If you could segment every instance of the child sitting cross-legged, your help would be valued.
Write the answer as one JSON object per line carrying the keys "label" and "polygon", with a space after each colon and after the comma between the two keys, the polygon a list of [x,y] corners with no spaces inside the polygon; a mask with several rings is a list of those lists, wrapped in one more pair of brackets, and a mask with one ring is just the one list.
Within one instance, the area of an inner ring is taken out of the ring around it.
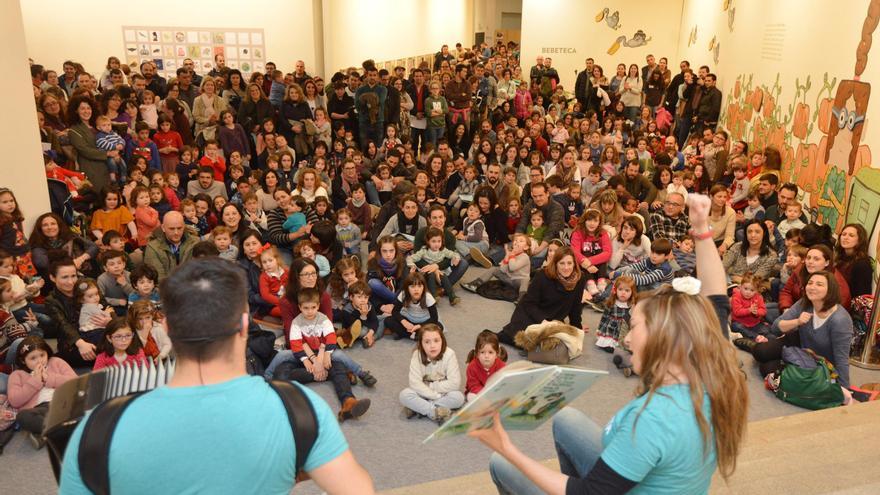
{"label": "child sitting cross-legged", "polygon": [[352,392],[350,379],[347,375],[348,369],[340,362],[332,359],[332,355],[338,351],[335,332],[332,323],[327,316],[319,312],[321,294],[316,288],[301,289],[297,296],[300,313],[292,322],[290,332],[290,347],[295,358],[280,364],[274,371],[274,378],[297,381],[301,383],[308,383],[326,381],[329,377],[341,406],[338,416],[340,421],[359,417],[366,413],[370,406],[370,399],[357,399]]}
{"label": "child sitting cross-legged", "polygon": [[439,319],[436,306],[436,301],[427,289],[425,278],[420,272],[414,272],[407,277],[397,298],[391,316],[385,320],[386,327],[393,331],[395,340],[407,337],[414,340],[417,332],[424,324],[433,323],[439,325]]}
{"label": "child sitting cross-legged", "polygon": [[460,371],[455,352],[448,347],[443,330],[439,325],[429,323],[420,327],[416,335],[417,347],[411,358],[409,372],[409,386],[400,392],[399,397],[406,418],[409,419],[418,415],[427,417],[439,423],[446,421],[452,414],[452,410],[459,408],[464,404],[465,398],[461,390],[461,380]]}
{"label": "child sitting cross-legged", "polygon": [[[665,283],[671,282],[674,274],[673,269],[669,262],[669,258],[672,250],[672,242],[664,237],[654,241],[651,245],[651,253],[647,259],[617,269],[608,274],[612,281],[623,275],[631,276],[636,285],[636,290],[640,292],[654,289]],[[609,296],[612,285],[608,285],[605,291],[594,297],[592,301],[585,301],[586,305],[599,312],[604,312],[604,308],[594,303],[606,300]]]}
{"label": "child sitting cross-legged", "polygon": [[359,280],[348,287],[348,296],[350,301],[342,311],[341,319],[343,327],[349,330],[350,337],[349,346],[360,337],[363,348],[371,348],[375,341],[379,324],[378,317],[370,302],[371,291],[366,282]]}

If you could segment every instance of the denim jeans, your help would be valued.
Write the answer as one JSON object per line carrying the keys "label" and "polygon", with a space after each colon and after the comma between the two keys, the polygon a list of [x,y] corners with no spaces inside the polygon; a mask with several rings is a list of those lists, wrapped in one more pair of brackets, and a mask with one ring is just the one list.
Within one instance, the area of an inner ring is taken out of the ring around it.
{"label": "denim jeans", "polygon": [[436,151],[437,142],[440,138],[444,136],[445,131],[445,127],[433,128],[428,127],[425,132],[427,141],[432,144],[432,145]]}
{"label": "denim jeans", "polygon": [[[584,478],[591,470],[601,455],[603,449],[602,438],[602,428],[583,413],[570,407],[566,407],[553,418],[553,435],[561,472],[570,477]],[[541,494],[545,492],[539,488],[514,466],[497,453],[493,453],[490,460],[490,474],[500,494],[505,495],[511,494],[521,495]]]}
{"label": "denim jeans", "polygon": [[368,279],[368,285],[372,292],[372,294],[380,304],[393,304],[397,299],[397,295],[385,286],[382,281],[376,278]]}
{"label": "denim jeans", "polygon": [[[281,364],[287,362],[294,362],[298,360],[294,355],[293,351],[289,350],[280,350],[273,358],[269,365],[264,372],[264,376],[268,379],[272,379],[276,368]],[[356,362],[342,351],[337,349],[331,355],[331,361],[343,365],[347,370],[359,375],[363,368]]]}
{"label": "denim jeans", "polygon": [[[25,338],[18,338],[11,343],[4,360],[4,364],[11,366],[14,365],[17,350],[20,344]],[[0,394],[6,394],[9,376],[4,373],[0,373]]]}
{"label": "denim jeans", "polygon": [[455,285],[463,276],[466,272],[469,267],[469,263],[463,256],[458,265],[450,267],[453,268],[451,272],[447,277],[451,285]]}
{"label": "denim jeans", "polygon": [[381,201],[379,197],[378,192],[375,185],[372,180],[367,180],[364,185],[368,203],[377,206],[381,207],[382,205]]}
{"label": "denim jeans", "polygon": [[470,248],[476,248],[483,253],[487,253],[489,249],[489,245],[487,241],[471,242],[461,240],[457,240],[455,247],[456,251],[463,257],[461,258],[466,258],[470,256]]}
{"label": "denim jeans", "polygon": [[492,261],[494,265],[499,265],[506,255],[506,253],[503,245],[492,244],[488,250],[487,257]]}

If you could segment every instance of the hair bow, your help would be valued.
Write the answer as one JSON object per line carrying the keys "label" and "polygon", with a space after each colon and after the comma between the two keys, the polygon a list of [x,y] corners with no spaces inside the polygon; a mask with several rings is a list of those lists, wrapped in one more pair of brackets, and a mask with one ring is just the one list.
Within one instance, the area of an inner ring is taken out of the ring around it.
{"label": "hair bow", "polygon": [[680,277],[673,279],[672,284],[671,284],[674,289],[679,292],[694,296],[699,294],[701,287],[701,282],[699,279],[692,277]]}
{"label": "hair bow", "polygon": [[259,247],[258,251],[257,249],[257,254],[259,255],[268,250],[273,246],[268,242]]}

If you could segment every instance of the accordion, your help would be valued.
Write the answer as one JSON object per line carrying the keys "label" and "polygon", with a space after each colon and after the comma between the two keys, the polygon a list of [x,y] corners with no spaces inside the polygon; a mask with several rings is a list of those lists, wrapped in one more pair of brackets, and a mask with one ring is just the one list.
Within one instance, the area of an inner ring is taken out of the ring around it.
{"label": "accordion", "polygon": [[170,357],[156,362],[149,360],[136,364],[127,363],[107,368],[81,376],[65,383],[55,390],[45,422],[44,436],[47,442],[49,455],[56,481],[60,479],[61,464],[70,436],[86,414],[97,406],[106,401],[120,396],[152,390],[167,384],[173,375],[176,361]]}

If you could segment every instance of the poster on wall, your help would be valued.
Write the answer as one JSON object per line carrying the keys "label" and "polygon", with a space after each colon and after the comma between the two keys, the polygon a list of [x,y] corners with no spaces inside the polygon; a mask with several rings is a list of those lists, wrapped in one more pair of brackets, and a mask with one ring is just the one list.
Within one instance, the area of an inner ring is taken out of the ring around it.
{"label": "poster on wall", "polygon": [[122,26],[125,58],[124,62],[136,71],[144,60],[151,60],[156,64],[158,73],[164,77],[176,77],[176,70],[184,65],[185,58],[193,59],[196,73],[205,74],[215,68],[215,56],[224,55],[226,67],[240,70],[246,77],[253,72],[261,72],[265,70],[265,40],[263,30],[255,28],[217,29],[177,27]]}

